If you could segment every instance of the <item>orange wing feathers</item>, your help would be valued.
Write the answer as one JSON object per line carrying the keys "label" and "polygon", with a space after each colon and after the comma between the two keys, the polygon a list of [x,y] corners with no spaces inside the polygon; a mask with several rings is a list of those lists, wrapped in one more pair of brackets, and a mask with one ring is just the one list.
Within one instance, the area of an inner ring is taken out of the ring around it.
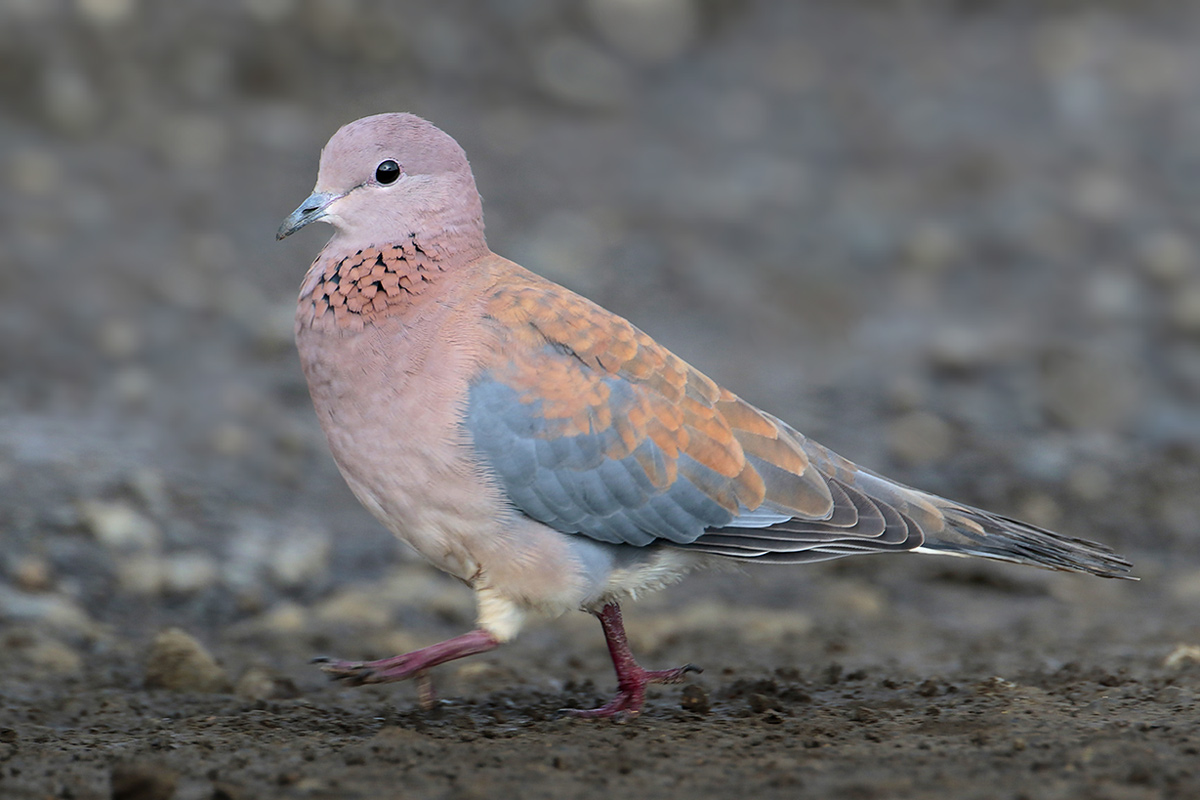
{"label": "orange wing feathers", "polygon": [[[604,455],[615,460],[633,455],[657,489],[666,489],[683,475],[729,513],[758,509],[766,501],[787,514],[818,520],[830,516],[834,501],[826,482],[814,471],[798,434],[721,387],[622,318],[561,287],[532,275],[516,281],[501,283],[491,295],[485,312],[496,321],[505,339],[491,368],[492,377],[516,390],[524,404],[539,403],[548,436],[577,436],[615,430]],[[612,382],[619,381],[630,390],[622,393],[624,407],[613,409]],[[772,466],[775,479],[766,483],[750,456]],[[649,440],[659,453],[639,451],[639,444]]]}

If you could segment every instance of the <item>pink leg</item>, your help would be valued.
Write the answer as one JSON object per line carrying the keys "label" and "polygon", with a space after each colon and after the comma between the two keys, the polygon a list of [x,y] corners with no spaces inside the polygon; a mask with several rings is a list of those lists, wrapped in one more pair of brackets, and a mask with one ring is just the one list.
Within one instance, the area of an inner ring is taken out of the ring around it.
{"label": "pink leg", "polygon": [[333,678],[354,686],[403,680],[414,676],[431,667],[453,660],[491,650],[501,643],[489,633],[482,630],[476,630],[409,653],[376,661],[360,662],[322,658],[313,659],[313,663],[321,664],[321,669]]}
{"label": "pink leg", "polygon": [[632,718],[640,713],[644,705],[646,688],[650,684],[669,684],[681,682],[688,672],[702,672],[700,668],[690,664],[674,669],[650,671],[643,668],[636,662],[628,644],[619,605],[614,602],[608,604],[596,615],[601,622],[618,681],[618,690],[616,696],[604,706],[588,710],[567,710],[571,715],[589,718]]}

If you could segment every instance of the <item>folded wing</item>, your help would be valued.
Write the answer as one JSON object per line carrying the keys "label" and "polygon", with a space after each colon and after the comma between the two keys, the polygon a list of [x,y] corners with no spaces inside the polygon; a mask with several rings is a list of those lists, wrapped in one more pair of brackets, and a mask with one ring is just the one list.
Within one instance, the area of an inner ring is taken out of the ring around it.
{"label": "folded wing", "polygon": [[854,465],[720,387],[626,321],[557,285],[526,273],[495,286],[485,312],[495,323],[496,347],[471,384],[466,415],[467,434],[516,509],[556,529],[602,541],[642,546],[659,543],[737,559],[779,563],[802,563],[864,553],[924,549],[1030,563],[1045,567],[1117,575],[1129,566],[1101,546],[1061,536],[904,487]]}

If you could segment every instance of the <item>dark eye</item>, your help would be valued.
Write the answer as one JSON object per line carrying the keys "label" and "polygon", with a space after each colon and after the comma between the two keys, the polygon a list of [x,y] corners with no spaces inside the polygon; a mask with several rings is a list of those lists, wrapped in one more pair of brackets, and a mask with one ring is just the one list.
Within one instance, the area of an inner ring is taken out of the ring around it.
{"label": "dark eye", "polygon": [[398,163],[394,160],[389,159],[380,163],[376,169],[375,178],[378,183],[382,185],[388,185],[394,183],[399,177],[401,173],[401,169]]}

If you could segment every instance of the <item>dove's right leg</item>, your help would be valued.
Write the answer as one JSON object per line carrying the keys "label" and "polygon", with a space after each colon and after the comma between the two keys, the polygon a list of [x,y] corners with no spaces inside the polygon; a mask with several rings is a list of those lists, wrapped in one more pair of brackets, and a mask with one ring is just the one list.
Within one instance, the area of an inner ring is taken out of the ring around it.
{"label": "dove's right leg", "polygon": [[682,682],[688,672],[702,672],[700,668],[690,664],[678,668],[663,670],[646,670],[637,663],[628,644],[619,605],[611,601],[595,614],[602,624],[618,681],[618,692],[610,702],[598,708],[584,710],[568,709],[570,715],[588,718],[631,718],[637,716],[644,706],[646,687],[650,684],[669,684]]}

